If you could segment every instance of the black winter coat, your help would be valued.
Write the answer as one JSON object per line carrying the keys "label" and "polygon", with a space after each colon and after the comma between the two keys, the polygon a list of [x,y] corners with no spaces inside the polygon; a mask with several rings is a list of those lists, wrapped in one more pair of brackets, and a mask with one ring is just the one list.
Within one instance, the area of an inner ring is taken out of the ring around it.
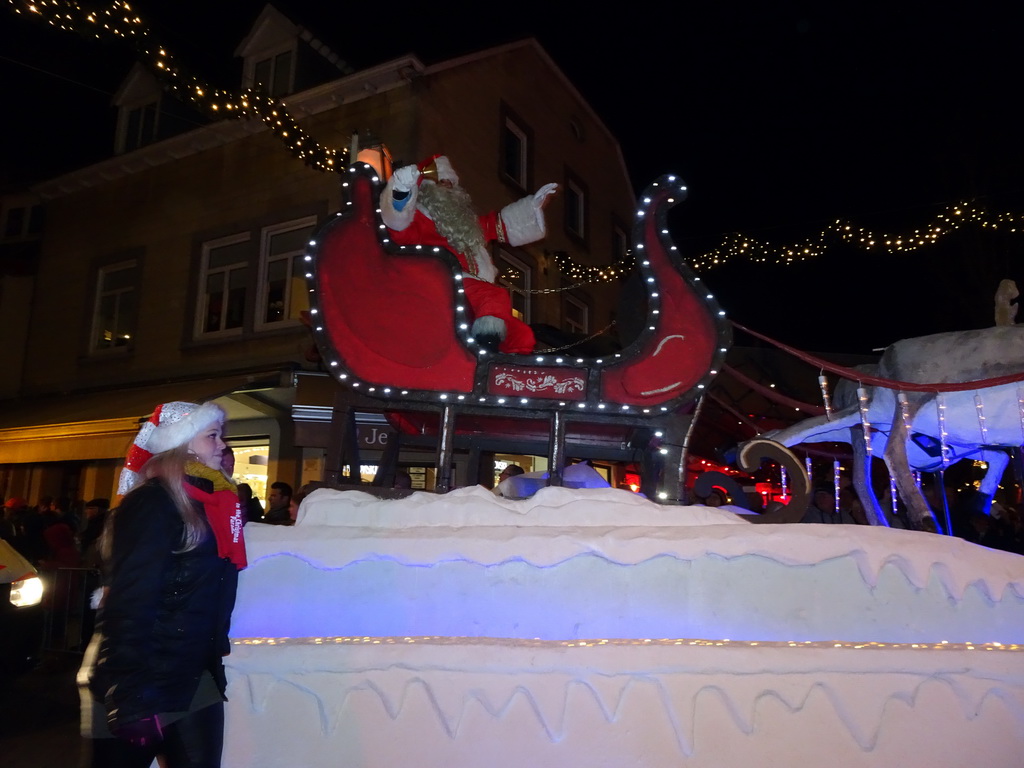
{"label": "black winter coat", "polygon": [[[187,711],[204,670],[209,670],[223,695],[226,684],[221,658],[229,652],[228,628],[237,588],[237,568],[228,560],[219,557],[212,532],[193,550],[180,553],[184,524],[167,490],[154,479],[127,494],[113,518],[113,550],[109,565],[109,588],[98,618],[97,630],[102,636],[97,659],[90,678],[90,689],[98,701],[105,702],[112,730],[161,712]],[[208,492],[213,491],[210,481],[188,476],[187,481]]]}

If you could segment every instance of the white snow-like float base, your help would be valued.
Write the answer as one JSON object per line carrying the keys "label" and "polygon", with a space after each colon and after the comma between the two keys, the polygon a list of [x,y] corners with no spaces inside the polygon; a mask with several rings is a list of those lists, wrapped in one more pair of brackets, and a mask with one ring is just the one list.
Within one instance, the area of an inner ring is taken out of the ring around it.
{"label": "white snow-like float base", "polygon": [[230,657],[225,764],[268,768],[281,765],[452,768],[475,766],[729,766],[839,765],[844,766],[1019,766],[1024,747],[1024,647],[940,644],[928,646],[839,643],[764,643],[680,640],[564,642],[468,638],[309,638],[298,640],[237,640]]}
{"label": "white snow-like float base", "polygon": [[304,502],[296,527],[247,526],[249,568],[241,574],[230,656],[225,765],[454,768],[546,766],[683,766],[690,767],[895,766],[1019,768],[1024,750],[1024,558],[932,534],[842,525],[753,525],[726,510],[658,506],[625,492],[545,489],[528,501],[507,501],[476,487],[441,496],[420,493],[399,501],[382,501],[360,492],[317,491]]}

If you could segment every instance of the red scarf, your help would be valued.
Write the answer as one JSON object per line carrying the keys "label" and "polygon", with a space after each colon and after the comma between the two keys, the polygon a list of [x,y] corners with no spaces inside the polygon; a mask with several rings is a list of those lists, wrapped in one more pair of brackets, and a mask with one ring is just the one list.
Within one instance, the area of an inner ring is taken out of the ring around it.
{"label": "red scarf", "polygon": [[247,563],[243,532],[243,517],[237,493],[234,489],[215,490],[210,494],[185,481],[185,488],[191,498],[203,504],[207,520],[215,538],[219,556],[230,560],[240,570],[246,567]]}

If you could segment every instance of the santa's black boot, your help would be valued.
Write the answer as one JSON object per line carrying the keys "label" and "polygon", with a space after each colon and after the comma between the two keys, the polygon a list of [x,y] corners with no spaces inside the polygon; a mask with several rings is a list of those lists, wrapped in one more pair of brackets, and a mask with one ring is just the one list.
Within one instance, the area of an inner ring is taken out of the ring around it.
{"label": "santa's black boot", "polygon": [[471,331],[475,342],[481,347],[492,352],[498,352],[500,344],[504,340],[506,333],[505,323],[502,319],[492,316],[481,316],[474,321]]}

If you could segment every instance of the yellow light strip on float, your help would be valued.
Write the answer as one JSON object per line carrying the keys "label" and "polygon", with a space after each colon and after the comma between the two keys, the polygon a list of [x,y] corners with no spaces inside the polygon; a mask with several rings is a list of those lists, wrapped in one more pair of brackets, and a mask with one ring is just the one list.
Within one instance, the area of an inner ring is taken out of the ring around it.
{"label": "yellow light strip on float", "polygon": [[1001,651],[1024,652],[1024,645],[998,643],[952,642],[889,643],[869,641],[739,641],[726,639],[618,638],[599,639],[553,640],[483,637],[411,636],[380,637],[376,636],[327,636],[323,637],[291,637],[235,638],[231,643],[238,646],[383,645],[479,645],[508,647],[511,643],[518,647],[547,648],[639,646],[682,646],[748,648],[783,648],[869,650]]}

